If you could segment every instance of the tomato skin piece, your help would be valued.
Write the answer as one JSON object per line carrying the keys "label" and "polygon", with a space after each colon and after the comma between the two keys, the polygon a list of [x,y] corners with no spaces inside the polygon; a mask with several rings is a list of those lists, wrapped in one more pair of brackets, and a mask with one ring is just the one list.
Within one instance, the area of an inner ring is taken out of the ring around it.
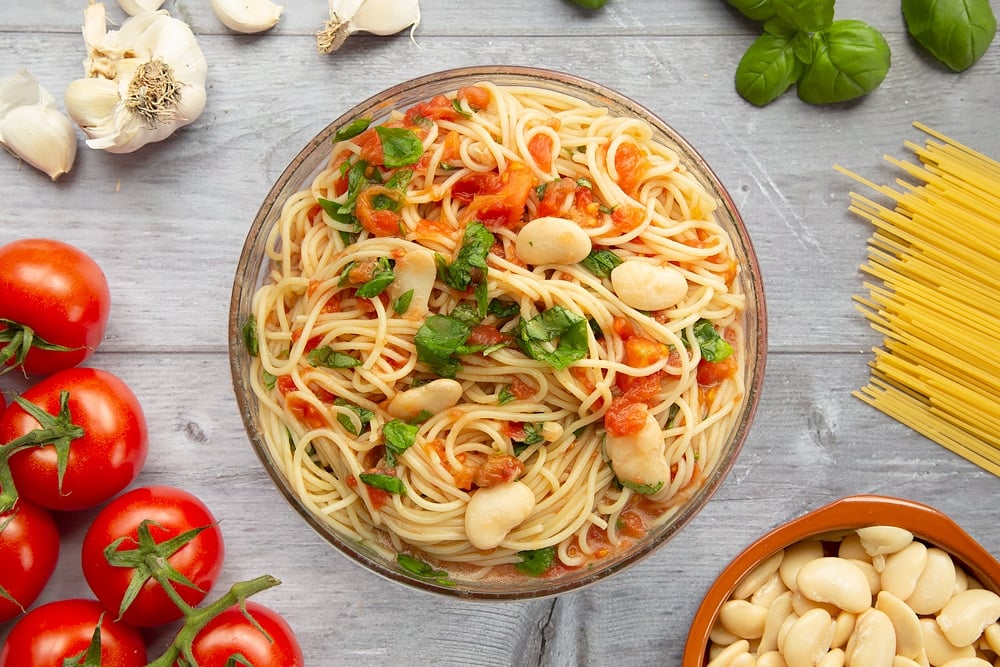
{"label": "tomato skin piece", "polygon": [[[127,537],[119,546],[117,551],[127,551],[137,547],[138,527],[144,519],[160,525],[150,525],[150,533],[158,544],[194,528],[209,526],[166,559],[170,565],[196,585],[197,589],[175,583],[176,592],[190,605],[195,606],[205,599],[221,573],[224,557],[223,536],[211,511],[194,495],[181,489],[165,486],[151,486],[133,489],[112,500],[96,516],[84,536],[81,553],[83,574],[89,586],[103,606],[116,618],[134,569],[110,565],[103,552],[105,548],[120,537]],[[149,579],[121,618],[126,622],[137,627],[155,627],[181,618],[182,614],[155,580]]]}
{"label": "tomato skin piece", "polygon": [[95,629],[100,621],[101,633],[101,667],[141,667],[147,664],[147,652],[144,641],[138,630],[124,623],[115,621],[97,601],[86,599],[66,599],[45,604],[31,610],[14,625],[0,650],[0,667],[45,667],[62,665],[64,660],[84,653],[90,644]]}
{"label": "tomato skin piece", "polygon": [[90,357],[103,339],[109,318],[111,303],[107,279],[98,264],[88,255],[74,246],[52,239],[23,239],[0,246],[0,317],[32,328],[35,335],[50,343],[73,348],[69,351],[52,351],[31,347],[21,367],[29,375],[48,375],[59,370],[76,366]]}
{"label": "tomato skin piece", "polygon": [[225,667],[230,656],[237,653],[242,654],[250,664],[272,667],[301,667],[304,663],[303,653],[294,632],[285,619],[272,610],[249,599],[246,603],[246,609],[271,638],[271,642],[245,617],[237,604],[229,608],[213,619],[197,634],[193,642],[193,655],[200,667]]}
{"label": "tomato skin piece", "polygon": [[[148,429],[142,408],[137,398],[125,382],[107,371],[87,367],[62,370],[38,382],[23,393],[21,397],[53,415],[59,413],[61,391],[69,391],[68,405],[73,422],[85,430],[84,436],[72,441],[60,494],[56,451],[53,446],[36,447],[19,452],[10,457],[10,467],[19,494],[45,508],[56,510],[79,510],[96,506],[117,494],[134,480],[145,463],[148,451]],[[0,442],[7,443],[39,426],[38,422],[16,403],[11,403],[0,416]]]}
{"label": "tomato skin piece", "polygon": [[41,593],[55,569],[60,552],[60,535],[54,519],[48,511],[24,499],[19,499],[10,511],[0,514],[0,587],[21,604],[21,608],[7,599],[0,596],[0,624],[17,616],[32,605]]}

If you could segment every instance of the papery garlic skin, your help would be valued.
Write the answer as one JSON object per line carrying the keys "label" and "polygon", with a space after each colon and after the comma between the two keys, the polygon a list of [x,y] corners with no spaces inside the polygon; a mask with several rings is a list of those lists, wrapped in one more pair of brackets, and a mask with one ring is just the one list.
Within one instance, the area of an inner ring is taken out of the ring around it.
{"label": "papery garlic skin", "polygon": [[412,31],[416,29],[421,20],[419,0],[330,0],[330,17],[322,31],[317,34],[317,48],[320,53],[329,53],[338,49],[350,35],[356,32],[366,32],[382,36],[394,34],[408,28]]}
{"label": "papery garlic skin", "polygon": [[65,101],[68,113],[88,136],[87,146],[115,153],[130,153],[147,144],[164,140],[179,128],[191,123],[202,113],[206,102],[205,80],[207,73],[207,62],[189,26],[164,10],[139,14],[125,21],[118,31],[108,31],[103,4],[97,2],[85,9],[83,31],[89,57],[84,61],[86,78],[73,81],[66,90]]}
{"label": "papery garlic skin", "polygon": [[68,117],[55,108],[55,98],[42,88],[26,70],[22,70],[0,84],[0,144],[12,154],[45,173],[54,181],[71,169],[74,163],[77,149],[77,139],[74,126]]}
{"label": "papery garlic skin", "polygon": [[210,0],[211,7],[215,15],[225,26],[234,31],[247,34],[253,34],[267,31],[277,24],[284,7],[269,0]]}
{"label": "papery garlic skin", "polygon": [[128,15],[133,16],[149,12],[154,12],[162,6],[165,0],[117,0],[118,4]]}

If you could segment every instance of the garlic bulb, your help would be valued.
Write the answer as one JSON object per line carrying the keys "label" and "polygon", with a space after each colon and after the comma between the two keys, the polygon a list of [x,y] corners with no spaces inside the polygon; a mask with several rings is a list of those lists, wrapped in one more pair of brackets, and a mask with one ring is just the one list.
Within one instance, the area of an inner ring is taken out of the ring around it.
{"label": "garlic bulb", "polygon": [[410,27],[412,33],[420,23],[419,0],[329,0],[330,18],[325,24],[324,29],[317,34],[317,47],[320,53],[329,53],[339,48],[350,35],[356,32],[366,32],[378,35],[391,35]]}
{"label": "garlic bulb", "polygon": [[125,12],[131,16],[135,16],[143,13],[157,11],[165,0],[117,0],[118,4]]}
{"label": "garlic bulb", "polygon": [[231,30],[242,33],[257,33],[266,31],[273,27],[279,20],[283,7],[269,0],[211,0],[210,5],[217,18]]}
{"label": "garlic bulb", "polygon": [[77,139],[74,126],[68,117],[56,109],[54,97],[41,87],[26,70],[22,70],[0,83],[0,142],[10,153],[45,173],[54,181],[72,169],[77,149]]}
{"label": "garlic bulb", "polygon": [[149,143],[166,139],[177,129],[194,121],[203,111],[206,100],[205,82],[207,71],[207,62],[189,26],[182,21],[171,17],[165,10],[143,13],[127,19],[117,31],[108,31],[103,3],[95,3],[85,9],[83,32],[89,55],[84,62],[86,77],[71,82],[64,95],[68,114],[88,134],[87,146],[115,153],[129,153]]}

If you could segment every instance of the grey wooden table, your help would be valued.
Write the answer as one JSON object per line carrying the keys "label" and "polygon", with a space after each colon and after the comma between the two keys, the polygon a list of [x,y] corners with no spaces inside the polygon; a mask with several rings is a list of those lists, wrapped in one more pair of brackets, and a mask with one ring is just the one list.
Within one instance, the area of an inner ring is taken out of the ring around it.
{"label": "grey wooden table", "polygon": [[[192,25],[209,62],[208,104],[198,121],[166,142],[121,157],[88,149],[82,142],[74,171],[57,182],[0,154],[0,244],[29,235],[54,237],[80,246],[98,260],[109,278],[114,303],[107,338],[89,364],[115,372],[134,388],[146,411],[152,439],[148,463],[136,483],[180,485],[204,499],[220,520],[229,551],[218,588],[268,572],[284,582],[257,598],[289,619],[304,646],[308,665],[679,665],[688,626],[703,591],[738,550],[777,524],[847,494],[880,492],[929,503],[948,513],[995,554],[1000,554],[997,506],[999,480],[850,396],[868,380],[867,363],[879,339],[854,307],[870,225],[846,211],[852,182],[832,169],[836,162],[882,183],[894,175],[882,154],[905,156],[904,140],[924,141],[910,123],[916,119],[999,158],[1000,44],[965,74],[952,74],[918,51],[907,36],[897,0],[839,0],[837,18],[862,18],[882,30],[893,51],[893,66],[881,88],[860,101],[831,107],[808,107],[791,92],[766,108],[753,108],[734,93],[732,73],[758,29],[720,0],[610,0],[600,12],[586,13],[561,0],[425,0],[415,44],[405,33],[391,38],[356,35],[335,55],[317,55],[312,34],[325,17],[325,2],[289,0],[279,27],[264,36],[230,34],[212,15],[207,0],[167,0],[165,8]],[[324,543],[278,495],[246,441],[230,385],[226,325],[233,272],[246,230],[268,188],[291,158],[314,134],[351,105],[403,80],[447,68],[481,64],[522,64],[564,70],[615,88],[655,111],[690,141],[716,169],[746,220],[762,266],[770,317],[769,364],[758,416],[738,462],[716,496],[676,538],[622,575],[563,597],[520,603],[463,603],[404,588],[360,569]],[[0,79],[25,66],[57,97],[82,70],[80,21],[86,0],[5,3],[0,29]],[[79,546],[90,512],[61,516],[62,560],[41,601],[88,594],[79,566]],[[123,17],[112,1],[108,14]]]}

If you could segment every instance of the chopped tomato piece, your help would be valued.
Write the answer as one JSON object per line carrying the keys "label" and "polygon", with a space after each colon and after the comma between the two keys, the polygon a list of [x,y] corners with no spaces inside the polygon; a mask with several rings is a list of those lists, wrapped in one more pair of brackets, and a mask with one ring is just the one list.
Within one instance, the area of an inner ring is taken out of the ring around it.
{"label": "chopped tomato piece", "polygon": [[637,434],[645,426],[648,409],[645,404],[628,401],[624,395],[614,398],[605,415],[604,422],[608,433],[615,436],[623,436]]}
{"label": "chopped tomato piece", "polygon": [[618,529],[620,533],[628,537],[635,538],[640,538],[646,534],[647,530],[646,522],[642,514],[632,509],[626,509],[620,515],[618,521]]}
{"label": "chopped tomato piece", "polygon": [[645,221],[645,211],[634,206],[626,204],[622,204],[614,208],[612,215],[612,222],[616,230],[622,233],[630,232],[640,226]]}
{"label": "chopped tomato piece", "polygon": [[669,357],[670,349],[666,344],[640,336],[633,336],[624,341],[624,362],[628,365],[635,368],[641,368],[649,366]]}
{"label": "chopped tomato piece", "polygon": [[466,100],[470,108],[477,111],[486,108],[489,104],[491,96],[487,90],[478,86],[467,86],[459,89],[456,96],[460,100]]}
{"label": "chopped tomato piece", "polygon": [[710,362],[704,359],[699,362],[697,373],[698,383],[703,386],[714,386],[735,375],[738,367],[734,354],[718,362]]}
{"label": "chopped tomato piece", "polygon": [[382,165],[384,161],[384,155],[380,139],[376,131],[375,127],[371,127],[352,139],[360,148],[360,158],[372,165]]}
{"label": "chopped tomato piece", "polygon": [[329,425],[326,420],[316,407],[307,401],[295,395],[286,398],[286,408],[301,422],[307,425],[311,428],[323,428]]}
{"label": "chopped tomato piece", "polygon": [[466,342],[467,344],[476,346],[481,345],[485,345],[490,346],[504,343],[511,340],[510,336],[499,331],[496,326],[490,325],[478,325],[473,327]]}
{"label": "chopped tomato piece", "polygon": [[474,197],[470,203],[461,213],[460,220],[465,223],[477,220],[489,228],[496,229],[500,227],[516,227],[522,218],[533,183],[533,177],[525,164],[518,162],[511,162],[500,178],[500,190],[494,194],[487,194]]}
{"label": "chopped tomato piece", "polygon": [[635,329],[630,320],[624,317],[616,316],[613,320],[613,331],[624,341],[626,341],[633,336],[636,335]]}
{"label": "chopped tomato piece", "polygon": [[276,384],[279,391],[283,396],[297,389],[297,387],[291,375],[283,375],[278,377]]}
{"label": "chopped tomato piece", "polygon": [[627,142],[620,145],[615,153],[614,162],[617,175],[617,182],[624,192],[633,196],[646,171],[647,161],[644,153],[636,144]]}
{"label": "chopped tomato piece", "polygon": [[524,464],[514,456],[506,455],[491,455],[476,469],[474,482],[477,487],[486,488],[502,483],[517,480],[524,474]]}
{"label": "chopped tomato piece", "polygon": [[553,216],[560,216],[567,211],[577,190],[577,184],[570,178],[564,177],[547,185],[537,210],[538,217]]}
{"label": "chopped tomato piece", "polygon": [[521,379],[519,375],[514,377],[510,385],[510,391],[517,399],[522,400],[526,399],[533,395],[537,389],[531,384]]}
{"label": "chopped tomato piece", "polygon": [[464,176],[453,185],[451,191],[452,198],[468,205],[475,197],[486,194],[496,194],[502,186],[500,174],[493,171],[489,172],[473,172]]}
{"label": "chopped tomato piece", "polygon": [[[306,352],[310,351],[316,348],[322,340],[322,336],[315,336],[308,340],[304,348]],[[303,333],[303,328],[296,328],[291,333],[291,339],[293,343],[298,341],[301,337]]]}
{"label": "chopped tomato piece", "polygon": [[551,137],[546,134],[539,133],[534,135],[528,143],[528,149],[531,156],[540,169],[547,172],[551,171],[553,162],[553,153],[554,143]]}
{"label": "chopped tomato piece", "polygon": [[358,196],[355,209],[355,215],[362,227],[374,236],[379,237],[399,236],[401,232],[402,218],[401,214],[389,208],[376,208],[377,198],[385,198],[398,203],[398,198],[402,196],[400,192],[378,185],[372,185],[361,191]]}
{"label": "chopped tomato piece", "polygon": [[456,120],[462,116],[459,113],[453,105],[452,100],[442,94],[435,96],[429,100],[423,101],[418,103],[408,110],[405,115],[405,122],[410,125],[419,124],[422,119],[431,120]]}

